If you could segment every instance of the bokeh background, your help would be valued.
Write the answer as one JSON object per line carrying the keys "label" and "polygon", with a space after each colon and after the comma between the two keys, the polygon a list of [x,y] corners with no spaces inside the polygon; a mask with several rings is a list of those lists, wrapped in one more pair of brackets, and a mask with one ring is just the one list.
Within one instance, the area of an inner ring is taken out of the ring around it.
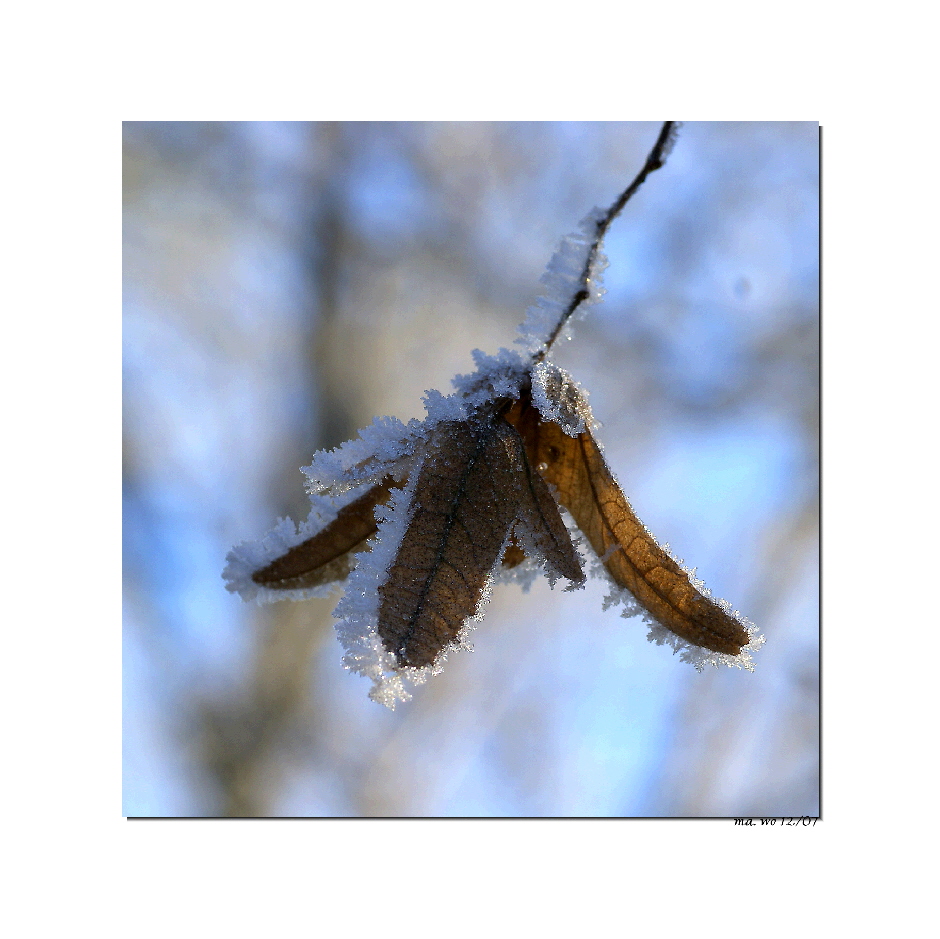
{"label": "bokeh background", "polygon": [[124,815],[162,816],[664,816],[816,815],[819,811],[818,434],[818,126],[814,123],[688,123],[665,169],[653,174],[609,233],[606,301],[591,311],[556,357],[589,391],[609,462],[642,520],[712,588],[761,627],[767,638],[754,671],[694,669],[646,640],[643,623],[603,611],[604,583],[579,592],[498,588],[474,637],[475,652],[452,654],[445,668],[392,713],[368,700],[369,681],[344,670],[330,615],[336,598],[254,607],[225,591],[220,574],[232,544],[261,536],[279,516],[306,517],[301,467],[317,449],[336,446],[380,414],[422,416],[421,394],[473,369],[470,350],[510,346],[552,251],[592,207],[609,205],[641,165],[659,130],[656,123],[125,123],[124,127]]}

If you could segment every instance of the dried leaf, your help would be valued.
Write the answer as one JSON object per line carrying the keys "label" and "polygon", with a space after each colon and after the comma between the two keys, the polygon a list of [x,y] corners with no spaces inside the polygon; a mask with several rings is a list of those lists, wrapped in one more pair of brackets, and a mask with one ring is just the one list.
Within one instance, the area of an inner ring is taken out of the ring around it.
{"label": "dried leaf", "polygon": [[276,590],[289,590],[314,587],[344,579],[351,569],[353,554],[366,548],[365,541],[377,531],[374,508],[389,501],[394,480],[387,476],[382,482],[370,488],[355,500],[340,510],[334,520],[314,536],[291,549],[265,567],[252,574],[252,580],[259,585]]}
{"label": "dried leaf", "polygon": [[443,649],[457,642],[466,622],[478,612],[493,568],[517,521],[552,572],[576,581],[584,580],[580,562],[549,489],[528,464],[523,443],[516,430],[499,418],[485,417],[475,420],[442,423],[436,436],[436,446],[423,465],[414,491],[412,515],[385,583],[379,589],[378,632],[386,648],[396,656],[399,665],[418,667],[432,665]]}
{"label": "dried leaf", "polygon": [[737,655],[750,639],[744,626],[693,586],[688,575],[655,541],[637,517],[606,464],[600,448],[588,428],[576,436],[568,436],[556,423],[543,421],[528,395],[523,395],[508,411],[505,419],[517,427],[525,443],[530,462],[556,490],[559,502],[566,507],[617,585],[626,588],[658,622],[688,642],[716,652]]}

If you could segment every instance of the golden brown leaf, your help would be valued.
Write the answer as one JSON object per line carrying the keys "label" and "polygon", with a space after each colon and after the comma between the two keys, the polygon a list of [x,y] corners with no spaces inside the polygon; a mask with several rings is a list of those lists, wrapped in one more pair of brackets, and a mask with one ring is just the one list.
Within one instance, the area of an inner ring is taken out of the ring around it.
{"label": "golden brown leaf", "polygon": [[389,500],[394,480],[387,476],[381,483],[373,486],[355,500],[341,509],[334,520],[314,536],[294,547],[265,567],[252,574],[252,580],[259,585],[276,590],[290,590],[313,587],[344,579],[351,569],[353,554],[364,549],[366,540],[378,530],[373,509]]}
{"label": "golden brown leaf", "polygon": [[431,665],[440,653],[456,641],[466,621],[478,611],[490,574],[514,524],[518,521],[553,573],[578,581],[583,580],[580,562],[551,493],[527,462],[524,445],[516,430],[499,418],[484,417],[473,420],[444,422],[438,427],[435,447],[422,466],[413,494],[412,515],[385,583],[379,589],[378,632],[386,648],[395,655],[400,665],[418,667]]}
{"label": "golden brown leaf", "polygon": [[713,601],[699,592],[679,565],[659,546],[642,525],[610,471],[589,429],[575,437],[567,436],[557,424],[543,421],[528,395],[524,395],[506,412],[505,419],[517,427],[524,441],[530,462],[547,482],[555,487],[559,502],[566,507],[617,585],[628,589],[638,601],[659,623],[690,643],[717,652],[735,655],[750,641],[746,628]]}

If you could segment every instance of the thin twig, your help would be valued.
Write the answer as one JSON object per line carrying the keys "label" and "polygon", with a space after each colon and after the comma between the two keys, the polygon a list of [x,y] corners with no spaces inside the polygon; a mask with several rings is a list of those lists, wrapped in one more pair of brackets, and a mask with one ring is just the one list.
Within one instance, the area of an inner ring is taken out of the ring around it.
{"label": "thin twig", "polygon": [[568,321],[577,309],[589,296],[588,283],[596,261],[599,250],[608,229],[613,221],[651,173],[663,166],[674,144],[680,123],[672,121],[664,122],[657,140],[640,172],[597,223],[595,238],[593,242],[580,279],[580,288],[573,297],[566,310],[553,330],[544,346],[533,358],[534,363],[542,361]]}

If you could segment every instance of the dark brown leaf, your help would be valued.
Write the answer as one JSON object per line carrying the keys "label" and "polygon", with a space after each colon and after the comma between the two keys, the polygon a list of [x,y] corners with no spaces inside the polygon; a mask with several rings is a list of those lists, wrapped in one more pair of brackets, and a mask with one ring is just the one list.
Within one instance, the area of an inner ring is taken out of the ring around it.
{"label": "dark brown leaf", "polygon": [[414,489],[412,516],[380,594],[378,632],[388,650],[394,653],[400,665],[417,667],[430,666],[444,649],[455,642],[467,619],[477,612],[490,574],[514,524],[519,521],[523,535],[545,559],[550,571],[574,580],[583,580],[580,562],[549,489],[528,463],[522,441],[515,429],[498,417],[484,416],[473,420],[445,422],[437,428],[435,448],[425,460]]}
{"label": "dark brown leaf", "polygon": [[294,547],[265,567],[252,574],[252,580],[259,585],[276,590],[289,590],[313,587],[344,579],[350,571],[354,554],[365,548],[365,541],[378,530],[374,514],[375,507],[388,501],[395,481],[387,476],[381,483],[373,486],[355,500],[340,510],[335,519],[317,534]]}
{"label": "dark brown leaf", "polygon": [[661,548],[643,527],[607,466],[601,452],[589,429],[574,437],[566,435],[556,423],[544,422],[526,394],[504,416],[518,429],[524,441],[529,460],[545,480],[556,488],[558,501],[567,508],[616,583],[630,591],[636,599],[659,623],[690,643],[717,652],[736,655],[750,639],[744,627],[717,604],[697,591],[679,565]]}

